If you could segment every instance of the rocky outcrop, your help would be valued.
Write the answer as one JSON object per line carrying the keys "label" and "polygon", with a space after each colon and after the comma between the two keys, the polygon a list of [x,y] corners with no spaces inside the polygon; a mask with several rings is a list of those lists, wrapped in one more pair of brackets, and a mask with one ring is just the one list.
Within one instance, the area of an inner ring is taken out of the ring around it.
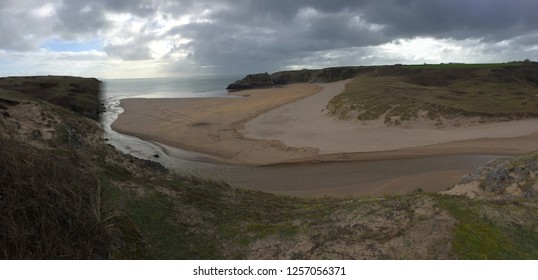
{"label": "rocky outcrop", "polygon": [[270,75],[266,72],[267,73],[249,74],[244,79],[238,80],[231,84],[226,88],[229,90],[233,90],[250,89],[255,88],[272,87],[274,84]]}
{"label": "rocky outcrop", "polygon": [[232,90],[250,89],[255,88],[271,87],[277,85],[282,85],[296,83],[312,83],[317,82],[322,83],[326,83],[353,78],[362,73],[371,72],[378,68],[373,66],[364,67],[362,66],[346,66],[344,67],[333,67],[321,69],[307,69],[282,71],[276,72],[270,75],[268,73],[250,74],[244,78],[233,83],[228,86],[227,89]]}
{"label": "rocky outcrop", "polygon": [[480,167],[473,173],[465,175],[461,178],[461,183],[457,185],[451,190],[444,193],[449,194],[465,195],[472,198],[495,198],[532,197],[538,195],[538,152],[534,152],[529,154],[512,158],[501,158],[493,160],[485,165]]}

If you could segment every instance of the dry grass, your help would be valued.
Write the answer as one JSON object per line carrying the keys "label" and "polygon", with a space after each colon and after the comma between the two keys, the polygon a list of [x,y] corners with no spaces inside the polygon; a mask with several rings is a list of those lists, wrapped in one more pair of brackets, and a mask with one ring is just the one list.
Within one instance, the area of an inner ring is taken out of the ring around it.
{"label": "dry grass", "polygon": [[371,120],[381,118],[388,124],[399,124],[404,121],[411,121],[422,116],[435,121],[464,116],[470,116],[481,117],[485,119],[494,118],[516,119],[532,116],[538,116],[538,97],[536,93],[538,89],[538,64],[529,63],[520,65],[480,65],[480,67],[466,67],[462,68],[448,67],[405,67],[381,68],[376,71],[360,75],[351,82],[343,93],[333,98],[328,106],[332,114],[344,119],[355,118],[361,120]]}
{"label": "dry grass", "polygon": [[7,259],[100,259],[108,257],[108,240],[101,220],[99,200],[99,183],[96,176],[75,168],[74,159],[57,157],[26,144],[0,138],[0,149],[2,156],[0,163],[0,208],[2,212],[0,219],[0,258]]}

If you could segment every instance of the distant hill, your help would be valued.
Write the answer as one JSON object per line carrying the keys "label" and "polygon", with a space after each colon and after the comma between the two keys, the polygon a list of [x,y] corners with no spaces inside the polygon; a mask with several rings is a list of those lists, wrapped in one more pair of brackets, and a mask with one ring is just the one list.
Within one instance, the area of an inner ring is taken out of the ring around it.
{"label": "distant hill", "polygon": [[467,64],[455,63],[443,64],[335,67],[313,70],[302,70],[282,71],[271,74],[266,73],[250,75],[229,85],[227,89],[242,89],[277,86],[293,83],[323,83],[349,79],[354,79],[342,93],[334,98],[327,107],[330,113],[340,119],[374,120],[382,117],[387,125],[398,125],[421,118],[425,118],[442,126],[458,122],[452,120],[459,117],[478,117],[485,121],[519,119],[538,116],[538,63],[530,62],[513,62],[511,63],[485,64]]}
{"label": "distant hill", "polygon": [[310,70],[307,69],[299,70],[279,71],[272,74],[265,73],[253,74],[248,75],[244,78],[233,83],[228,86],[227,89],[235,90],[276,86],[294,83],[331,82],[352,78],[360,74],[374,71],[377,67],[371,67],[352,66],[348,67],[334,67],[322,69]]}
{"label": "distant hill", "polygon": [[[439,74],[446,73],[450,75],[446,79],[462,78],[470,72],[481,69],[493,69],[516,68],[523,79],[529,79],[531,82],[538,83],[538,77],[534,71],[529,69],[535,68],[538,63],[534,63],[530,62],[520,62],[485,64],[467,64],[459,63],[437,64],[409,65],[400,65],[402,64],[379,66],[352,66],[332,67],[321,69],[308,69],[279,71],[272,74],[267,73],[251,74],[242,79],[230,84],[227,89],[243,89],[274,86],[295,83],[325,83],[354,78],[360,75],[369,74],[388,76],[407,75],[413,76],[413,73],[423,75],[415,75],[414,79],[423,79],[415,82],[430,83],[438,83],[444,80]],[[428,70],[433,70],[431,75],[426,74]]]}

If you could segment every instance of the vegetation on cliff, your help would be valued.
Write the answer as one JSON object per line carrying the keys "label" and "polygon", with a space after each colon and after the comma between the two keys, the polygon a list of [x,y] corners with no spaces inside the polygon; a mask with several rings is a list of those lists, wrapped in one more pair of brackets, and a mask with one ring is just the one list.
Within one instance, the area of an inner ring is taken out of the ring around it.
{"label": "vegetation on cliff", "polygon": [[252,74],[247,75],[246,77],[231,84],[226,88],[229,89],[236,90],[276,86],[294,83],[304,83],[321,82],[319,83],[331,82],[353,78],[360,74],[374,71],[378,67],[353,67],[334,67],[322,69],[308,70],[310,69],[282,71],[276,72],[270,75],[268,73]]}
{"label": "vegetation on cliff", "polygon": [[101,91],[101,82],[93,78],[87,78],[60,76],[30,76],[26,77],[9,77],[0,79],[0,97],[5,96],[19,100],[25,100],[30,97],[46,101],[97,120],[103,109],[102,104],[98,95]]}
{"label": "vegetation on cliff", "polygon": [[[519,195],[485,187],[484,191],[491,195],[468,198],[416,192],[401,196],[374,198],[300,198],[276,195],[235,188],[223,183],[167,172],[155,165],[118,152],[101,139],[101,130],[97,122],[80,114],[21,92],[3,90],[0,102],[0,207],[0,258],[17,259],[276,259],[538,259],[538,218],[535,214],[538,207],[538,199],[533,195]],[[513,172],[537,163],[533,155],[512,160]],[[536,184],[536,178],[529,175],[526,182]]]}

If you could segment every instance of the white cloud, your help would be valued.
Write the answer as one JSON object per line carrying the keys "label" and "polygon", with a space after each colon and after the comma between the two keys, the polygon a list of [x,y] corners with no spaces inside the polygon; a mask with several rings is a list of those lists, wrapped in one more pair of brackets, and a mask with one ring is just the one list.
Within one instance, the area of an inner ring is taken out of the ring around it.
{"label": "white cloud", "polygon": [[39,18],[43,18],[50,17],[54,16],[56,12],[56,9],[53,3],[47,3],[42,6],[35,9],[32,9],[30,13],[34,16]]}
{"label": "white cloud", "polygon": [[[47,70],[46,62],[55,73],[78,70],[80,75],[165,75],[189,73],[278,71],[283,68],[293,68],[404,63],[473,62],[493,62],[526,59],[538,60],[538,19],[533,12],[538,10],[538,2],[523,0],[491,0],[486,3],[480,0],[452,1],[390,0],[378,1],[236,0],[187,0],[179,1],[157,0],[1,0],[0,5],[0,63],[3,67],[2,73],[41,73]],[[73,42],[96,42],[100,44],[98,53],[80,52],[76,55],[64,51]],[[39,50],[40,46],[54,40],[64,48],[50,48],[58,52]],[[62,62],[70,59],[72,66]]]}

